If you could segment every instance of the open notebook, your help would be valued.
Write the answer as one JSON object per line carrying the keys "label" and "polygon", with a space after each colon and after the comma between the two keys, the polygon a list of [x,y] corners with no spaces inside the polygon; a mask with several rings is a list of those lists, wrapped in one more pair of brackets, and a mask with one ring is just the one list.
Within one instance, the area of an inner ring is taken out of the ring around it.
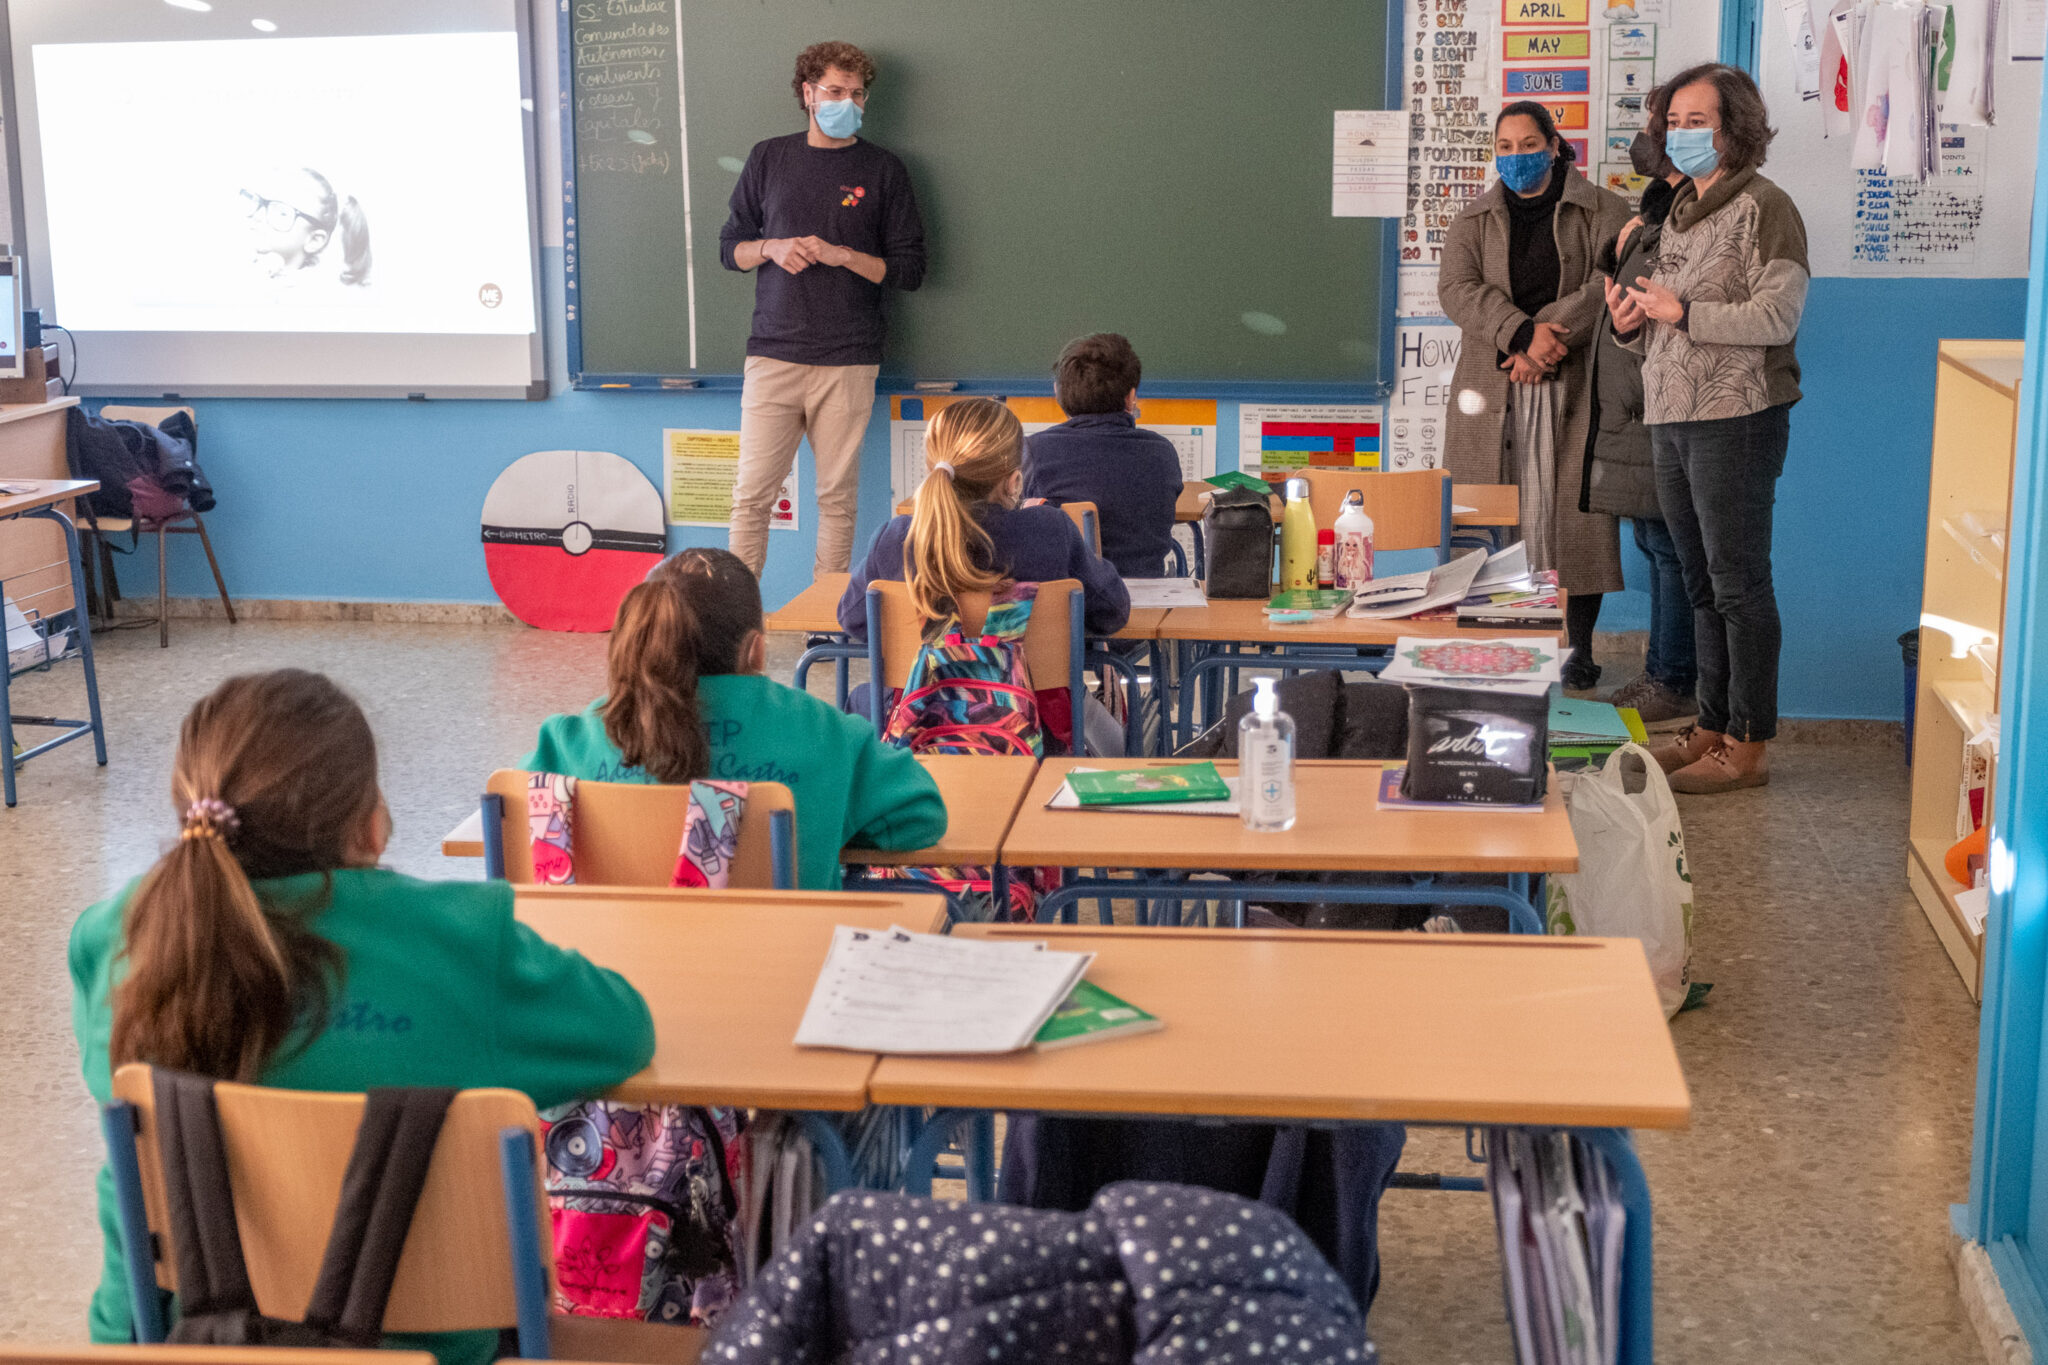
{"label": "open notebook", "polygon": [[1041,941],[985,940],[916,933],[897,927],[885,932],[839,925],[796,1036],[796,1045],[896,1054],[993,1054],[1026,1048],[1084,976],[1095,955],[1051,950]]}

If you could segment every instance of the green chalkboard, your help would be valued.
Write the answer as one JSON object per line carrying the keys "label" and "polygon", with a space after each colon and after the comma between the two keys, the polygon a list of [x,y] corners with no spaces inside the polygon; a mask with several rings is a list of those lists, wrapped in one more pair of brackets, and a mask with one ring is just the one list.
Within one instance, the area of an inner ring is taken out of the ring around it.
{"label": "green chalkboard", "polygon": [[1128,333],[1145,361],[1147,382],[1354,388],[1379,378],[1392,220],[1331,217],[1332,111],[1388,107],[1387,0],[842,0],[573,0],[565,13],[564,98],[571,153],[570,295],[579,384],[735,375],[743,365],[754,279],[722,268],[717,240],[733,185],[753,143],[805,126],[790,85],[795,54],[811,42],[834,38],[862,45],[879,65],[863,133],[907,163],[927,225],[930,269],[921,291],[892,295],[885,375],[901,380],[1043,380],[1064,341],[1095,329]]}

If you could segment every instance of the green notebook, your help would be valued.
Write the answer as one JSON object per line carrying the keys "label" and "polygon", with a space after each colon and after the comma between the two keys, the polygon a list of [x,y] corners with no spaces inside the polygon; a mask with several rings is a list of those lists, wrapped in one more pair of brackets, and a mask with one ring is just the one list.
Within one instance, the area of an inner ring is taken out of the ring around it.
{"label": "green notebook", "polygon": [[1285,589],[1270,598],[1265,609],[1267,613],[1306,611],[1314,612],[1320,615],[1334,615],[1352,602],[1353,592],[1349,589]]}
{"label": "green notebook", "polygon": [[1266,494],[1274,493],[1272,485],[1260,478],[1237,471],[1227,471],[1207,478],[1203,481],[1220,489],[1238,489]]}
{"label": "green notebook", "polygon": [[1228,800],[1229,788],[1212,761],[1195,763],[1089,772],[1069,772],[1066,783],[1082,806]]}
{"label": "green notebook", "polygon": [[1038,1031],[1033,1044],[1037,1049],[1045,1050],[1154,1031],[1163,1028],[1162,1021],[1083,979],[1077,984],[1065,1002]]}

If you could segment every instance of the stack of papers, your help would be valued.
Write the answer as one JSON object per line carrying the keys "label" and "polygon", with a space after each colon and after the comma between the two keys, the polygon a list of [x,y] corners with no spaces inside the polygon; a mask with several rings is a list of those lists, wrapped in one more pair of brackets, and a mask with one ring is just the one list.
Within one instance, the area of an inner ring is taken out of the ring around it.
{"label": "stack of papers", "polygon": [[839,925],[796,1036],[796,1045],[895,1054],[986,1054],[1010,1052],[1027,1047],[1084,976],[1095,955],[1049,950],[1043,941],[995,941],[913,933],[899,927],[883,932]]}
{"label": "stack of papers", "polygon": [[1495,1204],[1509,1312],[1518,1361],[1523,1365],[1614,1365],[1619,1356],[1621,1270],[1626,1216],[1615,1180],[1598,1154],[1565,1134],[1496,1128],[1489,1131],[1487,1183]]}
{"label": "stack of papers", "polygon": [[1399,637],[1392,659],[1380,676],[1387,681],[1506,692],[1523,695],[1542,695],[1561,679],[1561,664],[1571,651],[1529,637],[1493,639],[1454,639],[1434,637]]}
{"label": "stack of papers", "polygon": [[4,624],[8,671],[14,673],[40,666],[64,656],[69,647],[71,631],[68,627],[57,629],[46,636],[41,622],[30,620],[9,597],[0,605],[0,619]]}
{"label": "stack of papers", "polygon": [[1197,608],[1206,606],[1208,601],[1199,584],[1190,578],[1125,579],[1130,605],[1134,608]]}
{"label": "stack of papers", "polygon": [[1599,766],[1617,748],[1626,743],[1648,743],[1648,735],[1636,711],[1596,701],[1553,696],[1548,721],[1549,759],[1562,772]]}

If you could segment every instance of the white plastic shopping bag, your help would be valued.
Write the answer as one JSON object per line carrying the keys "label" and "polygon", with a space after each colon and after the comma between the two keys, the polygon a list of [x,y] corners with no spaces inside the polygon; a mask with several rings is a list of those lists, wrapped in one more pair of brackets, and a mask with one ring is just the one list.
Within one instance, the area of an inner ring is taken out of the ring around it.
{"label": "white plastic shopping bag", "polygon": [[1578,774],[1567,805],[1579,853],[1579,871],[1548,878],[1547,929],[1550,934],[1635,938],[1642,942],[1667,1018],[1685,1005],[1689,994],[1693,897],[1678,811],[1664,774],[1645,748],[1631,743],[1615,749],[1599,770]]}

